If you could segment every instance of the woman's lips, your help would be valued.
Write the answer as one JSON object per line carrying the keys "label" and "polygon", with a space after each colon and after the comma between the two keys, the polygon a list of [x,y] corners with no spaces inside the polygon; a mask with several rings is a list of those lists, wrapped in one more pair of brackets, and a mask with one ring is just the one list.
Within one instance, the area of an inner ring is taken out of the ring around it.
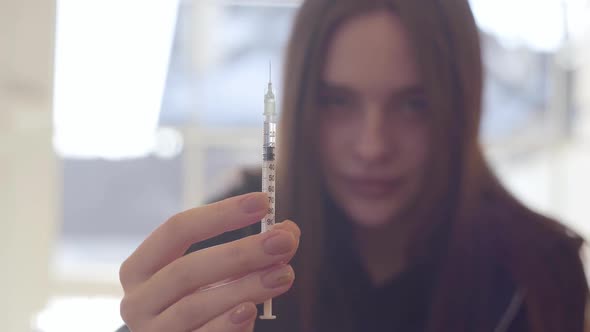
{"label": "woman's lips", "polygon": [[355,194],[369,198],[384,198],[392,195],[399,190],[402,183],[401,178],[380,178],[358,177],[349,177],[344,180],[351,191]]}

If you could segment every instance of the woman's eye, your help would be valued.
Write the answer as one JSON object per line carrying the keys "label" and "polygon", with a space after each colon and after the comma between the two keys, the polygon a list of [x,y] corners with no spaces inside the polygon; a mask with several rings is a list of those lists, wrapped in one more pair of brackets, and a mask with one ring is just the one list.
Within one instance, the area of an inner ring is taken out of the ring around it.
{"label": "woman's eye", "polygon": [[325,107],[346,107],[351,105],[353,103],[347,97],[343,96],[322,96],[319,98],[319,102],[320,106]]}
{"label": "woman's eye", "polygon": [[428,103],[424,97],[410,97],[403,101],[401,105],[401,109],[406,112],[415,113],[422,113],[426,111],[428,107]]}

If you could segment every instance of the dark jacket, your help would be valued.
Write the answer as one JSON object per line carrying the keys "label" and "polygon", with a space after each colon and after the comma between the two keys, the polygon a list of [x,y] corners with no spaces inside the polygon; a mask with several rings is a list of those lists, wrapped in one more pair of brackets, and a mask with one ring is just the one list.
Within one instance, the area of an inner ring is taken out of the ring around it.
{"label": "dark jacket", "polygon": [[[341,314],[330,312],[330,308],[338,298],[340,287],[354,287],[357,291],[354,299],[346,299],[354,303],[354,311],[348,313],[346,329],[352,331],[394,331],[414,332],[423,331],[431,298],[432,285],[438,269],[436,260],[426,260],[418,263],[384,286],[379,288],[372,287],[363,274],[358,261],[346,259],[339,265],[341,280],[327,284],[318,295],[319,306],[324,311],[321,315],[326,320],[317,323],[317,331],[311,332],[343,330],[342,326],[337,328],[332,323]],[[493,290],[485,306],[489,311],[484,314],[492,322],[493,332],[532,332],[528,319],[526,301],[527,291],[516,282],[516,278],[505,263],[506,258],[501,249],[495,250],[495,241],[502,237],[501,231],[494,232],[492,237],[489,230],[482,230],[482,243],[487,243],[482,246],[482,259],[489,268],[488,288]],[[273,310],[279,318],[273,321],[257,321],[255,332],[301,332],[295,292],[291,291],[273,301]],[[187,254],[213,245],[230,242],[260,232],[260,225],[256,224],[249,227],[224,234],[206,241],[195,244],[188,250]],[[244,171],[242,183],[224,195],[228,197],[261,190],[259,172]],[[573,234],[565,231],[562,233],[556,232],[556,246],[549,245],[550,250],[558,251],[555,256],[578,255],[577,251],[571,252],[558,244],[579,241]],[[482,218],[514,218],[509,209],[499,205],[491,199],[482,211]],[[531,222],[529,232],[533,241],[536,233],[543,230],[537,230],[536,222]],[[579,289],[581,298],[585,296],[586,289]],[[470,319],[471,313],[465,313],[465,319]],[[579,261],[580,257],[572,257],[572,261]],[[532,241],[527,246],[534,246],[538,244]],[[128,331],[124,326],[118,332]]]}

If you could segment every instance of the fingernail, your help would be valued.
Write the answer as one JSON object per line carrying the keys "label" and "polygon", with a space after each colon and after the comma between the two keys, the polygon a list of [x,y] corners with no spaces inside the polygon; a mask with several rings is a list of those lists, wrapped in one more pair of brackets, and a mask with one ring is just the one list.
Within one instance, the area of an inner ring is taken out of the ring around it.
{"label": "fingernail", "polygon": [[243,212],[248,213],[253,213],[258,212],[267,208],[268,206],[267,200],[268,200],[267,196],[258,193],[256,194],[252,194],[245,197],[243,199],[240,203],[240,206]]}
{"label": "fingernail", "polygon": [[292,233],[284,231],[272,231],[268,238],[263,241],[263,248],[265,252],[270,255],[280,255],[288,253],[292,250],[295,244],[295,239]]}
{"label": "fingernail", "polygon": [[242,304],[241,304],[231,313],[230,318],[231,322],[235,324],[240,324],[252,319],[256,316],[257,312],[256,307],[252,305]]}
{"label": "fingernail", "polygon": [[286,230],[292,233],[296,239],[300,237],[301,233],[300,234],[300,229],[297,227],[287,227],[288,223],[294,223],[295,222],[288,220],[278,223],[276,223],[273,227],[273,229],[281,229]]}
{"label": "fingernail", "polygon": [[284,286],[292,282],[294,278],[294,275],[290,266],[286,265],[281,267],[280,267],[267,273],[262,276],[261,281],[264,287],[269,288],[276,288]]}

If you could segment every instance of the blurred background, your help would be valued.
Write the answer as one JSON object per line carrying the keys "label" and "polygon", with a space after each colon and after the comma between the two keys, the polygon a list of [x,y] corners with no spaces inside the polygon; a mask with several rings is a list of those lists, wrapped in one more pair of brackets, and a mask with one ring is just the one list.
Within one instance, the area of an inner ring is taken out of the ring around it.
{"label": "blurred background", "polygon": [[[122,324],[118,307],[122,293],[118,281],[118,266],[155,227],[177,211],[198,205],[219,194],[239,177],[241,167],[260,166],[261,114],[269,58],[273,63],[273,76],[280,103],[282,56],[299,0],[0,0],[0,270],[0,330],[10,332],[112,331]],[[518,197],[541,212],[557,217],[590,239],[590,45],[590,0],[471,0],[481,31],[487,75],[483,140],[486,152],[501,178]]]}

